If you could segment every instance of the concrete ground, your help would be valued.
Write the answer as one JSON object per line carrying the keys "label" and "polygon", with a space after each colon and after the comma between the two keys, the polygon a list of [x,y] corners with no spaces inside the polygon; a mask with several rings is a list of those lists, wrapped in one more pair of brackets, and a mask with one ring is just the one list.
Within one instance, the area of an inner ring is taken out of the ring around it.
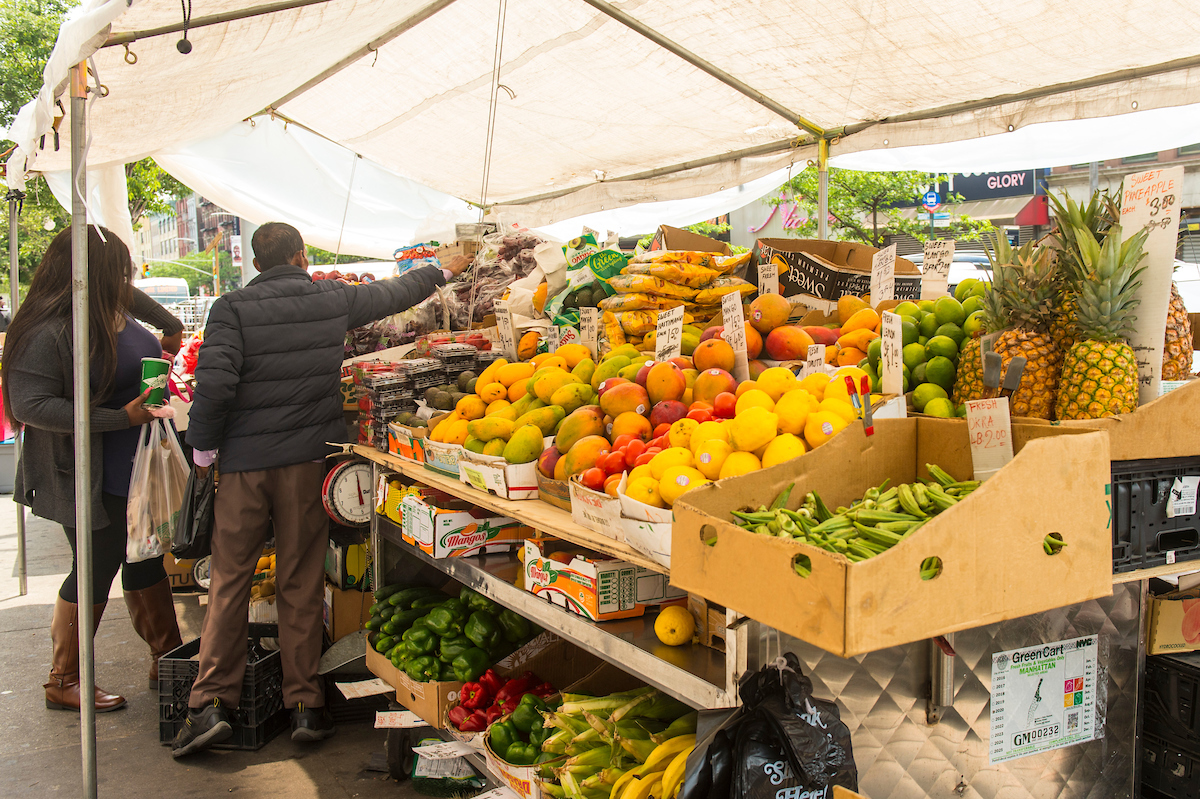
{"label": "concrete ground", "polygon": [[[98,783],[100,797],[179,799],[233,795],[303,799],[311,797],[416,797],[409,784],[392,781],[383,773],[367,769],[384,765],[385,733],[366,722],[340,725],[334,737],[315,746],[294,744],[285,732],[257,752],[207,752],[176,762],[159,742],[157,695],[147,688],[149,650],[132,629],[117,577],[95,642],[97,684],[127,698],[127,708],[96,716]],[[27,515],[28,595],[19,597],[16,573],[16,507],[9,495],[0,495],[0,797],[80,796],[82,792],[80,729],[77,714],[45,709],[42,685],[47,679],[51,650],[49,627],[55,595],[70,567],[70,552],[60,526]],[[176,594],[176,607],[185,641],[198,636],[203,614],[196,595]]]}

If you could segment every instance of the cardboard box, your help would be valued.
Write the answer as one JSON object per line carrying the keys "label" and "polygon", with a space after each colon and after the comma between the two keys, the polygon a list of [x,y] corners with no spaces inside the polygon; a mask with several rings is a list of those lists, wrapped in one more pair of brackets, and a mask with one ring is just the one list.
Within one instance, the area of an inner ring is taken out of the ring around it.
{"label": "cardboard box", "polygon": [[669,569],[671,557],[671,543],[674,518],[672,510],[654,507],[628,497],[626,493],[628,478],[627,473],[618,484],[618,498],[621,516],[619,523],[623,538],[627,544]]}
{"label": "cardboard box", "polygon": [[569,480],[569,488],[572,517],[577,524],[600,534],[619,540],[621,536],[621,507],[620,500],[605,493],[591,490],[583,486],[576,477]]}
{"label": "cardboard box", "polygon": [[702,645],[722,652],[726,651],[727,618],[727,611],[723,606],[710,602],[702,597],[695,594],[689,594],[687,606],[696,626],[696,635]]}
{"label": "cardboard box", "polygon": [[477,489],[510,500],[538,499],[537,470],[537,461],[523,464],[509,464],[503,457],[484,455],[464,450],[460,455],[459,466],[459,477],[460,481]]}
{"label": "cardboard box", "polygon": [[593,621],[600,621],[641,616],[648,606],[672,601],[684,597],[685,593],[668,584],[668,577],[624,561],[574,553],[567,564],[549,558],[551,554],[566,549],[565,542],[544,538],[531,538],[525,542],[524,575],[523,583],[526,590]]}
{"label": "cardboard box", "polygon": [[[755,263],[771,261],[784,269],[779,275],[780,293],[792,299],[799,297],[807,307],[828,312],[845,293],[860,296],[869,293],[872,268],[872,257],[879,249],[858,243],[821,240],[786,239],[758,239],[754,248]],[[915,265],[906,259],[897,257],[895,263],[895,299],[900,300],[920,300],[921,272]]]}
{"label": "cardboard box", "polygon": [[482,247],[482,242],[474,240],[459,240],[454,242],[442,245],[435,249],[435,253],[438,259],[443,262],[456,256],[461,255],[472,258],[479,252]]}
{"label": "cardboard box", "polygon": [[[1106,491],[1110,478],[1107,437],[1091,433],[1027,439],[1014,433],[1015,458],[962,502],[938,515],[887,552],[857,563],[815,547],[746,531],[731,523],[730,511],[771,502],[787,485],[794,485],[788,507],[797,508],[808,491],[817,491],[829,507],[846,505],[889,478],[893,486],[925,475],[924,464],[933,462],[961,480],[973,474],[966,425],[959,419],[876,419],[874,437],[855,424],[807,455],[750,475],[720,481],[686,493],[674,507],[671,583],[843,657],[859,654],[1111,595],[1112,547]],[[932,580],[919,578],[923,559],[941,557],[944,570]],[[1068,545],[1050,556],[1042,549],[1045,534],[1057,531]],[[792,563],[812,563],[809,577],[798,576]]]}
{"label": "cardboard box", "polygon": [[435,558],[456,557],[506,551],[533,535],[532,529],[509,517],[497,516],[468,502],[437,492],[428,491],[421,495],[409,495],[402,500],[403,517],[402,538]]}
{"label": "cardboard box", "polygon": [[459,474],[459,461],[465,451],[462,447],[458,445],[436,442],[428,438],[423,441],[424,458],[424,464],[427,469],[458,478]]}
{"label": "cardboard box", "polygon": [[445,728],[445,713],[451,704],[458,700],[463,683],[455,681],[418,683],[412,680],[402,671],[396,668],[387,657],[375,651],[373,647],[366,646],[366,663],[369,671],[382,679],[396,689],[397,702],[418,715],[430,726],[440,730]]}
{"label": "cardboard box", "polygon": [[536,476],[538,485],[538,499],[560,509],[571,511],[572,508],[568,481],[556,480],[546,477],[539,471]]}
{"label": "cardboard box", "polygon": [[188,590],[200,590],[200,586],[196,583],[193,571],[195,559],[178,560],[168,553],[163,557],[163,564],[173,591]]}
{"label": "cardboard box", "polygon": [[1196,651],[1200,651],[1200,587],[1178,591],[1151,597],[1148,618],[1148,629],[1147,652],[1152,655]]}
{"label": "cardboard box", "polygon": [[356,589],[342,590],[326,581],[324,585],[323,610],[323,621],[325,630],[331,642],[335,643],[346,636],[359,630],[370,618],[369,611],[374,602],[373,594]]}
{"label": "cardboard box", "polygon": [[331,539],[326,553],[325,570],[328,579],[339,589],[362,588],[367,575],[366,571],[368,558],[367,547],[362,544],[341,545]]}
{"label": "cardboard box", "polygon": [[388,429],[389,452],[404,459],[419,463],[425,463],[424,446],[424,440],[428,438],[429,427],[419,427],[390,423]]}
{"label": "cardboard box", "polygon": [[1200,406],[1200,380],[1192,380],[1185,385],[1140,407],[1131,413],[1099,420],[1067,421],[1056,423],[1060,427],[1103,430],[1109,433],[1111,460],[1117,461],[1200,456],[1200,426],[1193,421]]}
{"label": "cardboard box", "polygon": [[709,252],[715,252],[724,255],[731,255],[731,250],[728,244],[693,232],[665,225],[660,225],[653,237],[650,246],[650,251],[659,250]]}

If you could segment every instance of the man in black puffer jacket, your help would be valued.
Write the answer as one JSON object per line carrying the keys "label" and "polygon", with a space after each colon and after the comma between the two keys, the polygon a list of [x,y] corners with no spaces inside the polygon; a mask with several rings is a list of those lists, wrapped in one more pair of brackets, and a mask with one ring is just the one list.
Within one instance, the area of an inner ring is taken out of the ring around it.
{"label": "man in black puffer jacket", "polygon": [[417,305],[470,262],[459,256],[442,269],[424,266],[399,277],[361,286],[310,279],[303,241],[295,227],[277,222],[262,225],[253,236],[254,265],[261,273],[244,288],[220,297],[212,307],[196,366],[196,386],[187,435],[199,468],[209,467],[219,451],[220,484],[215,509],[209,600],[201,638],[199,675],[191,691],[188,720],[172,746],[176,758],[226,740],[232,733],[228,710],[238,706],[246,661],[247,607],[255,564],[272,529],[276,545],[276,584],[285,707],[292,708],[292,740],[315,742],[333,733],[317,671],[321,648],[324,559],[328,543],[328,519],[320,502],[329,442],[346,440],[339,383],[346,331]]}

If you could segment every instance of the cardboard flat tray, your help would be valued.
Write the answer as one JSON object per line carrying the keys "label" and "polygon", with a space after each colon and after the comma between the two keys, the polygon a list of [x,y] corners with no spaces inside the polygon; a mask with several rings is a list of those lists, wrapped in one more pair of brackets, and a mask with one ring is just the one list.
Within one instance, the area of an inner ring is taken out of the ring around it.
{"label": "cardboard flat tray", "polygon": [[[888,477],[895,484],[924,476],[924,463],[935,463],[962,480],[972,474],[965,424],[955,419],[883,419],[875,422],[875,436],[867,438],[857,424],[805,456],[747,476],[723,480],[688,493],[675,506],[670,582],[842,657],[846,657],[1111,595],[1111,546],[1105,490],[1109,481],[1108,438],[1095,432],[1024,440],[1014,429],[1014,441],[1020,448],[1014,460],[958,505],[938,515],[911,536],[884,553],[855,564],[822,549],[742,530],[731,522],[730,510],[770,503],[786,485],[795,484],[788,506],[798,507],[807,491],[816,490],[830,507],[847,504]],[[921,561],[934,555],[943,559],[943,572],[933,580],[920,579]],[[1049,532],[1059,532],[1068,545],[1053,557],[1045,554],[1041,540]],[[792,561],[803,556],[812,560],[809,578],[795,573]]]}

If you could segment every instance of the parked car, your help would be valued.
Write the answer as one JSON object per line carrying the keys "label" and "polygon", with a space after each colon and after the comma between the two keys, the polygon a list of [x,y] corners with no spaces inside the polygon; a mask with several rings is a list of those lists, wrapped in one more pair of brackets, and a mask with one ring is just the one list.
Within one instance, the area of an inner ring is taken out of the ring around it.
{"label": "parked car", "polygon": [[[975,278],[989,283],[991,279],[990,261],[984,252],[960,252],[956,251],[953,258],[948,276],[948,289],[952,293],[959,282],[968,278]],[[912,255],[902,256],[920,268],[923,262],[923,252]]]}
{"label": "parked car", "polygon": [[161,305],[168,306],[185,302],[191,297],[187,281],[181,278],[154,277],[134,280],[133,285],[153,298]]}

